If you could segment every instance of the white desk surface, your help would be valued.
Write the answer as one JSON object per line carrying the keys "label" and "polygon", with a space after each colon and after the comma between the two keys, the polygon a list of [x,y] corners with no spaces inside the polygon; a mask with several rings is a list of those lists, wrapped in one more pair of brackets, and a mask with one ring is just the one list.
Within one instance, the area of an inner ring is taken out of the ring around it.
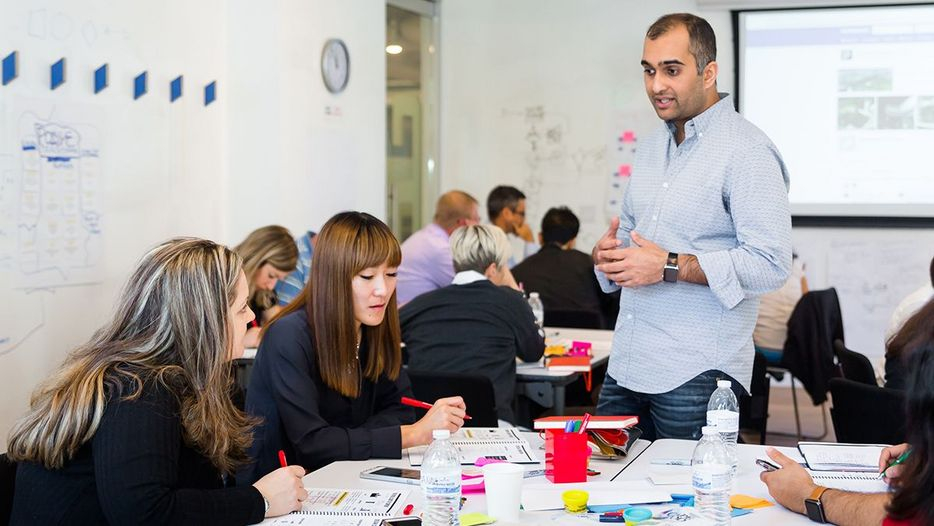
{"label": "white desk surface", "polygon": [[[342,488],[350,489],[365,488],[390,488],[411,490],[405,503],[412,503],[415,507],[415,513],[420,513],[422,506],[421,492],[418,486],[359,478],[359,473],[365,469],[377,466],[411,467],[407,455],[403,452],[402,459],[374,459],[363,461],[346,461],[336,462],[308,474],[304,477],[304,486],[309,487]],[[590,464],[591,469],[599,471],[600,475],[589,477],[588,481],[610,481],[627,465],[649,447],[650,442],[643,440],[637,440],[626,458],[617,460],[593,460]],[[542,464],[522,466],[527,470],[544,469],[543,461],[544,457],[543,441],[537,432],[522,432],[523,436],[529,443]],[[564,515],[563,511],[522,512],[520,514],[520,524],[540,524],[551,521],[552,517]],[[461,513],[479,512],[486,513],[486,499],[484,493],[467,493],[464,507]],[[544,475],[524,480],[537,483],[548,482]],[[497,521],[496,526],[506,526],[511,523]]]}
{"label": "white desk surface", "polygon": [[[663,440],[652,443],[642,440],[637,441],[627,458],[618,461],[596,460],[591,461],[591,468],[601,472],[600,476],[590,477],[588,481],[623,481],[642,480],[654,473],[666,474],[690,473],[690,467],[653,465],[650,460],[662,458],[690,458],[696,442],[684,440]],[[359,473],[366,468],[378,466],[410,467],[407,456],[403,452],[403,459],[373,459],[365,461],[345,461],[333,463],[305,476],[304,483],[306,487],[344,488],[351,489],[374,488],[409,489],[409,494],[406,502],[415,505],[415,513],[419,512],[422,505],[419,486],[379,481],[359,478]],[[758,478],[760,470],[754,463],[756,456],[764,456],[765,446],[751,445],[738,445],[739,465],[735,492],[772,500],[765,486]],[[757,509],[753,513],[733,519],[733,524],[753,526],[766,525],[808,525],[812,524],[806,517],[789,511],[776,504],[772,507]],[[593,518],[584,519],[568,515],[561,511],[547,511],[531,512],[521,511],[519,524],[536,524],[575,525],[598,524]],[[486,511],[485,494],[468,493],[463,513]],[[542,440],[537,433],[525,432],[524,436],[541,460],[545,451],[540,448]],[[665,485],[664,490],[673,493],[693,493],[690,486]],[[778,448],[783,452],[801,460],[795,448]],[[525,480],[540,483],[547,480],[543,476]],[[528,465],[525,469],[543,469],[542,465],[536,466]],[[513,523],[499,521],[496,526],[508,526]]]}
{"label": "white desk surface", "polygon": [[[558,327],[545,327],[546,345],[556,345],[561,344],[569,346],[574,341],[587,341],[592,343],[592,351],[591,366],[594,367],[607,362],[609,358],[614,331],[610,330],[563,328]],[[522,362],[517,360],[517,366],[516,373],[520,380],[524,377],[565,377],[580,374],[573,371],[551,371],[544,366],[543,358],[536,362]]]}

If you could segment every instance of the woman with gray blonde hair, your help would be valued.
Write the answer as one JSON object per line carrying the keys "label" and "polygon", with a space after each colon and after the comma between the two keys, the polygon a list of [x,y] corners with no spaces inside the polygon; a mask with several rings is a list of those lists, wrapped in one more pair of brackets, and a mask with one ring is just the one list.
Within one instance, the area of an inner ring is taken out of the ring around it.
{"label": "woman with gray blonde hair", "polygon": [[453,233],[450,239],[455,275],[451,285],[418,296],[400,310],[402,337],[406,343],[409,370],[427,373],[462,373],[484,375],[493,383],[497,415],[500,421],[517,424],[512,408],[515,389],[516,358],[529,362],[540,359],[544,350],[544,340],[529,306],[520,292],[508,267],[510,244],[504,232],[495,225],[475,225],[460,228]]}
{"label": "woman with gray blonde hair", "polygon": [[248,287],[239,256],[227,248],[207,240],[188,238],[167,241],[146,253],[127,282],[111,320],[68,356],[63,364],[33,394],[30,411],[15,424],[8,441],[10,459],[19,463],[11,524],[250,524],[298,509],[307,493],[300,482],[305,470],[297,466],[281,468],[246,488],[224,487],[235,469],[246,462],[254,420],[234,407],[230,398],[231,381],[227,361],[240,355],[247,323],[255,317],[248,305]]}

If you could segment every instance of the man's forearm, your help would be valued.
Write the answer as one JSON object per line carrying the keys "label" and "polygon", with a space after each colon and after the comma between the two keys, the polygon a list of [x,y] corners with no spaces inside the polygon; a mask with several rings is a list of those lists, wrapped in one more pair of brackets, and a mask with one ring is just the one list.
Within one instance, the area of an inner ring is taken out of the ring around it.
{"label": "man's forearm", "polygon": [[889,493],[858,493],[829,489],[824,494],[821,499],[828,522],[840,526],[880,526],[886,515],[886,508],[891,498]]}
{"label": "man's forearm", "polygon": [[708,285],[707,278],[698,261],[696,256],[689,254],[678,254],[678,261],[679,268],[678,275],[678,280],[703,285]]}

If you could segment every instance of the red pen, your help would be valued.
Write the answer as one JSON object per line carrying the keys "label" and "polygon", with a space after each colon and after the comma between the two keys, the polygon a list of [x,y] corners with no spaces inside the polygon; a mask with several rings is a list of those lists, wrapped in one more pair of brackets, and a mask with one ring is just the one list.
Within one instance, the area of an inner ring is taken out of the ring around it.
{"label": "red pen", "polygon": [[[434,406],[431,404],[421,401],[407,397],[401,397],[401,403],[404,405],[425,409],[430,409]],[[468,415],[465,415],[464,420],[469,420],[472,418]]]}
{"label": "red pen", "polygon": [[281,467],[286,467],[288,466],[285,454],[283,450],[279,450],[278,453],[279,460]]}
{"label": "red pen", "polygon": [[579,430],[578,429],[578,434],[583,434],[586,432],[586,428],[588,424],[591,417],[590,413],[585,413],[583,417],[581,426]]}
{"label": "red pen", "polygon": [[409,504],[404,507],[403,511],[403,515],[410,515],[412,512],[414,508],[414,504]]}

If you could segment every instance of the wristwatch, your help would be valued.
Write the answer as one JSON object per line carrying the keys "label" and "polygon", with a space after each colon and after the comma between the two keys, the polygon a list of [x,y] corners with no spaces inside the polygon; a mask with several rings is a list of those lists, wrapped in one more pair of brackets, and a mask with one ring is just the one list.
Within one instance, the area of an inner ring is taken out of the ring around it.
{"label": "wristwatch", "polygon": [[263,496],[264,506],[264,517],[268,514],[270,506],[270,504],[268,500],[267,500],[265,496]]}
{"label": "wristwatch", "polygon": [[813,521],[820,523],[825,523],[827,522],[823,506],[820,499],[824,493],[828,488],[820,486],[817,486],[808,499],[805,499],[805,505],[806,515]]}
{"label": "wristwatch", "polygon": [[663,271],[663,281],[672,283],[677,282],[679,270],[678,261],[678,254],[671,251],[668,255]]}

